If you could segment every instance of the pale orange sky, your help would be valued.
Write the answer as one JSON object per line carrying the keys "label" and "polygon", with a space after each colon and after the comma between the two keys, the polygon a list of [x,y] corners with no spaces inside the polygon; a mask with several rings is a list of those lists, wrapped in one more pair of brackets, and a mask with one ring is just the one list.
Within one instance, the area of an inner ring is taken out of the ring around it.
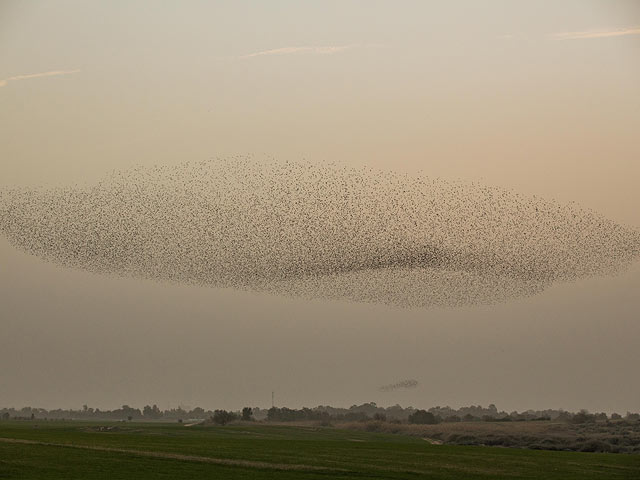
{"label": "pale orange sky", "polygon": [[[1,2],[0,15],[0,187],[92,183],[113,169],[249,153],[283,158],[371,166],[485,183],[581,205],[640,230],[640,140],[640,2],[578,1],[397,2],[172,2]],[[324,404],[348,405],[365,401],[421,406],[493,403],[504,409],[561,407],[627,411],[640,409],[640,387],[631,381],[640,361],[639,266],[622,276],[555,287],[539,296],[498,306],[469,309],[412,311],[334,302],[310,302],[214,289],[167,286],[137,280],[103,277],[53,266],[14,250],[3,239],[0,243],[0,317],[5,333],[0,339],[0,363],[6,366],[0,405],[111,406],[150,403],[226,408],[269,404],[271,389],[289,406]],[[403,378],[417,378],[421,386],[409,392],[381,393],[376,388]]]}

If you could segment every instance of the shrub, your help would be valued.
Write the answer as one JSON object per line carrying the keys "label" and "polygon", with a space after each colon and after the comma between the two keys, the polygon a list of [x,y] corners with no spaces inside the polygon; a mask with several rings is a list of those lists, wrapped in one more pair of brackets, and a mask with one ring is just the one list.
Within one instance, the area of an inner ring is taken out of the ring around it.
{"label": "shrub", "polygon": [[581,445],[580,451],[585,452],[611,452],[612,449],[610,445],[604,442],[597,440],[591,440]]}
{"label": "shrub", "polygon": [[379,422],[374,421],[370,421],[365,424],[365,430],[368,432],[376,432],[381,430],[381,423]]}

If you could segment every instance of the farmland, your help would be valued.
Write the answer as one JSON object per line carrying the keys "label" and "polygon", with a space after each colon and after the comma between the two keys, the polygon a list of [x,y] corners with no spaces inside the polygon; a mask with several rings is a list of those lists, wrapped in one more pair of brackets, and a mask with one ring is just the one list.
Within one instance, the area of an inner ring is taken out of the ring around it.
{"label": "farmland", "polygon": [[50,421],[46,422],[9,421],[0,423],[0,479],[164,479],[224,478],[285,479],[358,478],[413,479],[418,478],[441,479],[537,478],[554,479],[631,479],[640,477],[640,456],[634,455],[549,451],[472,446],[436,445],[420,437],[312,426],[288,426],[251,423],[221,426],[184,425],[173,423],[76,422]]}

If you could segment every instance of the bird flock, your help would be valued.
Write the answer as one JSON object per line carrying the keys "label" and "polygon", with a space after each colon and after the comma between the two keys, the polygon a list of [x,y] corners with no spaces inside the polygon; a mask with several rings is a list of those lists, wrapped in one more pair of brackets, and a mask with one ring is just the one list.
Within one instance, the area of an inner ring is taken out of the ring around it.
{"label": "bird flock", "polygon": [[391,384],[385,385],[380,387],[379,390],[383,392],[389,392],[402,389],[412,389],[418,387],[418,381],[414,379],[407,379]]}
{"label": "bird flock", "polygon": [[619,272],[640,256],[640,233],[578,206],[521,195],[497,188],[365,168],[354,168],[332,164],[282,161],[247,156],[193,162],[172,166],[141,167],[113,173],[94,185],[40,189],[16,188],[0,191],[0,232],[18,249],[64,266],[102,273],[298,297],[373,303],[412,308],[465,306],[496,303],[539,293],[552,284]]}

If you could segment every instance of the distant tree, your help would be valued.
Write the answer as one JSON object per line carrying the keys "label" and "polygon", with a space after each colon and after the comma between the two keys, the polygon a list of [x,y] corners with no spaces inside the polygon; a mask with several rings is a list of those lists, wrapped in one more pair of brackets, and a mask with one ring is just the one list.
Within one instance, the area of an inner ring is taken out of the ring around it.
{"label": "distant tree", "polygon": [[229,412],[225,410],[215,410],[212,418],[213,422],[219,425],[224,425],[228,423],[237,419],[237,415],[232,412]]}
{"label": "distant tree", "polygon": [[461,420],[459,416],[455,415],[452,415],[447,417],[443,420],[446,422],[460,422]]}
{"label": "distant tree", "polygon": [[9,412],[4,412],[2,415],[2,420],[9,420],[10,416]]}
{"label": "distant tree", "polygon": [[204,416],[205,412],[203,408],[199,407],[196,407],[190,412],[190,416],[194,418],[204,418]]}
{"label": "distant tree", "polygon": [[571,418],[571,423],[578,424],[591,423],[595,423],[596,419],[595,415],[589,414],[589,411],[582,409]]}
{"label": "distant tree", "polygon": [[616,413],[612,413],[611,416],[611,420],[621,420],[622,418],[622,416],[620,414]]}
{"label": "distant tree", "polygon": [[281,415],[281,409],[277,407],[274,406],[267,410],[267,420],[272,421],[278,421],[282,420]]}
{"label": "distant tree", "polygon": [[606,413],[602,412],[598,413],[596,413],[595,416],[596,421],[606,422],[608,418],[607,417]]}
{"label": "distant tree", "polygon": [[131,407],[127,405],[123,405],[120,409],[112,412],[114,416],[118,416],[120,418],[127,418],[131,417],[131,419],[138,418],[142,417],[142,413],[139,409]]}
{"label": "distant tree", "polygon": [[387,418],[385,414],[383,413],[375,413],[373,417],[374,420],[377,421],[381,421],[383,422],[387,420]]}
{"label": "distant tree", "polygon": [[249,407],[244,407],[242,410],[242,417],[241,417],[243,421],[252,421],[253,419],[253,412],[251,408]]}
{"label": "distant tree", "polygon": [[154,403],[153,407],[147,405],[143,407],[143,411],[142,413],[145,418],[154,419],[158,419],[162,417],[162,413],[158,407]]}
{"label": "distant tree", "polygon": [[417,410],[409,416],[408,419],[409,423],[416,424],[434,424],[438,423],[438,420],[433,413],[422,410]]}

